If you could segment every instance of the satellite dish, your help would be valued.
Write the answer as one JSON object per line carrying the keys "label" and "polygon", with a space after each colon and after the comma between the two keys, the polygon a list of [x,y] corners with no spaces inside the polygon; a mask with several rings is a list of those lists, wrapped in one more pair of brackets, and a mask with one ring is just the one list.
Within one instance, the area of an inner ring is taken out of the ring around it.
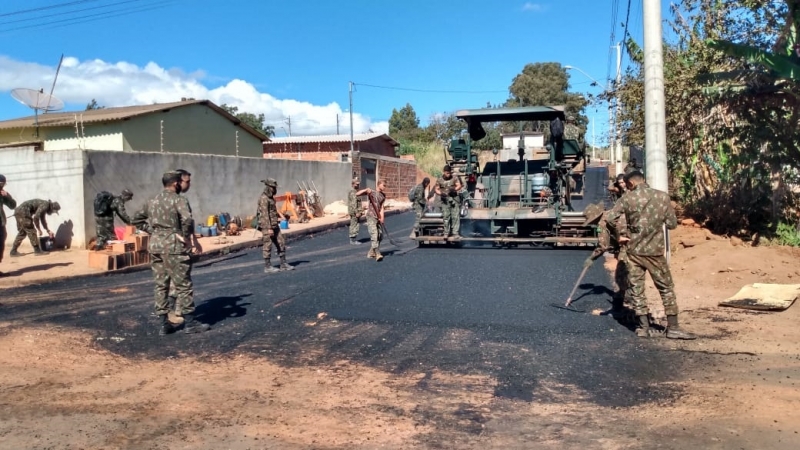
{"label": "satellite dish", "polygon": [[43,90],[38,90],[23,88],[16,88],[11,91],[12,97],[22,103],[38,112],[39,111],[47,112],[56,111],[63,109],[64,105],[63,101],[50,94],[45,94]]}

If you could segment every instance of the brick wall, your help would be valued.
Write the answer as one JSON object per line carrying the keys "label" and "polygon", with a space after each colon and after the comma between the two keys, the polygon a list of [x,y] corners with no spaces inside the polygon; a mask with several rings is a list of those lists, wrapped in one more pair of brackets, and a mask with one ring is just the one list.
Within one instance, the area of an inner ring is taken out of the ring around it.
{"label": "brick wall", "polygon": [[416,185],[416,166],[415,162],[411,161],[395,159],[396,160],[378,159],[378,177],[386,181],[386,192],[387,198],[408,201],[408,192],[412,187]]}
{"label": "brick wall", "polygon": [[[339,162],[343,161],[342,155],[348,155],[350,148],[350,141],[343,142],[278,143],[274,142],[267,142],[263,144],[264,158],[271,159],[287,159],[317,161],[332,161]],[[382,138],[376,138],[368,141],[354,142],[354,151],[389,157],[395,157],[395,147]]]}

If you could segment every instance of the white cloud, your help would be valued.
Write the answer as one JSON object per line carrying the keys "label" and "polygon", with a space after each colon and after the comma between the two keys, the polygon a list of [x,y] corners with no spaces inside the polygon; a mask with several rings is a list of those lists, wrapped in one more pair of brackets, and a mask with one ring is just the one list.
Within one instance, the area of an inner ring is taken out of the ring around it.
{"label": "white cloud", "polygon": [[[279,99],[267,93],[258,91],[254,85],[244,80],[234,79],[221,86],[211,89],[202,83],[207,74],[201,71],[186,73],[177,69],[166,69],[151,61],[143,67],[125,62],[110,63],[98,59],[81,61],[73,57],[65,57],[59,74],[55,95],[65,102],[80,105],[87,104],[93,99],[106,107],[159,103],[178,101],[183,97],[212,100],[216,104],[227,104],[238,107],[240,111],[264,114],[269,125],[275,126],[278,135],[282,135],[281,126],[288,128],[282,121],[291,116],[292,135],[336,134],[336,116],[339,115],[339,128],[341,133],[349,133],[349,115],[335,101],[325,105],[318,105],[291,99]],[[56,67],[16,60],[0,55],[0,91],[6,92],[18,87],[50,90]],[[388,122],[372,122],[369,117],[354,112],[353,127],[356,133],[365,132],[371,129],[376,132],[388,132]]]}
{"label": "white cloud", "polygon": [[522,6],[522,10],[525,11],[541,12],[545,10],[546,9],[545,5],[537,3],[527,2]]}

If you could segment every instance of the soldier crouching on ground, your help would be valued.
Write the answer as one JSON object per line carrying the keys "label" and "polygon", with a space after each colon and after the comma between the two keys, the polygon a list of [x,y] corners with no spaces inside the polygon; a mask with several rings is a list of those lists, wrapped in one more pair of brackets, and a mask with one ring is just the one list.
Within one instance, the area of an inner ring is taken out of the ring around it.
{"label": "soldier crouching on ground", "polygon": [[373,258],[377,261],[381,261],[383,258],[379,248],[383,236],[382,229],[382,225],[384,222],[384,204],[386,199],[385,190],[385,181],[380,179],[377,183],[377,189],[374,191],[368,188],[358,191],[356,196],[367,195],[369,200],[369,206],[367,210],[367,223],[368,229],[371,239],[371,247],[367,255],[368,258]]}
{"label": "soldier crouching on ground", "polygon": [[[258,202],[258,214],[259,228],[262,233],[262,253],[265,264],[264,272],[268,274],[284,271],[295,270],[292,266],[287,263],[285,254],[286,248],[285,240],[280,228],[280,221],[285,219],[278,212],[274,196],[277,191],[277,181],[271,178],[261,181],[265,184],[265,188]],[[281,260],[280,268],[276,268],[271,265],[271,254],[273,245],[275,245],[277,253]]]}
{"label": "soldier crouching on ground", "polygon": [[587,266],[606,252],[611,252],[617,260],[614,276],[616,290],[612,293],[612,307],[609,313],[616,318],[622,318],[625,312],[624,305],[628,288],[628,278],[626,258],[625,252],[613,230],[618,228],[626,231],[624,215],[619,215],[618,223],[612,227],[608,222],[608,215],[613,212],[619,213],[622,204],[618,199],[611,211],[604,212],[600,205],[589,205],[585,210],[586,220],[582,226],[587,226],[598,221],[598,246],[586,262]]}
{"label": "soldier crouching on ground", "polygon": [[[619,200],[620,206],[609,213],[607,220],[625,251],[628,273],[628,297],[632,303],[639,323],[636,335],[643,337],[650,337],[647,299],[645,293],[645,276],[648,271],[660,294],[667,317],[668,324],[666,336],[672,339],[693,339],[697,337],[681,329],[678,322],[678,311],[670,269],[665,256],[665,245],[664,226],[670,230],[677,228],[677,219],[668,194],[651,188],[645,184],[643,174],[638,170],[625,174],[625,181],[630,191]],[[620,228],[619,220],[624,214],[626,230]]]}
{"label": "soldier crouching on ground", "polygon": [[[4,175],[0,175],[0,262],[2,262],[5,247],[5,243],[7,236],[7,232],[6,228],[7,222],[4,207],[7,207],[12,210],[16,208],[17,204],[11,195],[6,191],[4,189],[6,183],[6,179]],[[0,276],[2,276],[3,272],[0,272]]]}
{"label": "soldier crouching on ground", "polygon": [[194,234],[194,222],[187,199],[179,195],[181,191],[181,174],[173,171],[165,173],[162,178],[163,191],[145,204],[143,210],[135,214],[133,222],[138,228],[146,230],[150,233],[148,249],[151,256],[151,265],[154,277],[155,314],[160,317],[161,322],[159,335],[174,333],[175,329],[168,319],[169,309],[168,294],[170,286],[174,284],[177,297],[176,303],[184,319],[184,333],[199,333],[210,329],[209,325],[198,322],[194,317],[195,307],[193,299],[193,284],[191,276],[192,265],[191,252],[201,253],[202,249]]}
{"label": "soldier crouching on ground", "polygon": [[133,198],[133,194],[130,190],[124,189],[120,196],[114,196],[108,192],[103,191],[98,194],[95,200],[96,242],[95,248],[99,251],[104,249],[107,241],[115,239],[114,226],[114,217],[115,213],[126,225],[131,225],[132,221],[127,214],[124,204]]}
{"label": "soldier crouching on ground", "polygon": [[415,212],[415,223],[410,237],[413,238],[418,234],[420,221],[427,207],[427,199],[425,193],[425,191],[428,187],[430,183],[430,178],[425,177],[421,184],[417,185],[413,191],[412,206]]}
{"label": "soldier crouching on ground", "polygon": [[360,227],[359,221],[362,214],[362,209],[360,200],[358,194],[360,182],[359,182],[358,178],[354,178],[351,183],[352,188],[348,194],[348,214],[350,218],[349,232],[350,242],[351,245],[360,245],[361,243],[357,239]]}
{"label": "soldier crouching on ground", "polygon": [[47,224],[45,216],[54,213],[58,214],[60,207],[59,203],[41,199],[34,199],[21,203],[15,210],[14,214],[17,224],[18,234],[12,245],[10,256],[14,257],[21,256],[17,251],[23,240],[27,236],[30,241],[36,255],[45,255],[49,253],[41,249],[38,236],[42,234],[41,228],[43,227],[51,239],[54,237]]}

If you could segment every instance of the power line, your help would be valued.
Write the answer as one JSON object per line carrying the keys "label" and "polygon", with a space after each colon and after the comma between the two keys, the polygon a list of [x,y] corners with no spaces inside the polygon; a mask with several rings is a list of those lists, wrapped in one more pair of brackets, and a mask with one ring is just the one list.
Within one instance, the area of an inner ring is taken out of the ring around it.
{"label": "power line", "polygon": [[76,17],[68,18],[63,19],[0,30],[0,34],[17,30],[37,28],[40,29],[50,29],[109,18],[157,9],[164,8],[175,1],[169,0],[169,1],[143,5],[134,7],[124,8]]}
{"label": "power line", "polygon": [[509,90],[493,90],[481,91],[459,90],[436,90],[426,89],[410,88],[400,87],[384,86],[361,83],[354,83],[352,84],[365,87],[369,87],[381,89],[405,91],[418,92],[430,93],[475,94],[503,93],[507,93]]}
{"label": "power line", "polygon": [[54,17],[87,11],[105,8],[118,5],[123,4],[141,1],[142,0],[126,0],[107,4],[80,9],[65,11],[44,15],[33,17],[29,17],[10,21],[0,22],[0,25],[12,24],[15,23],[26,22],[52,17]]}
{"label": "power line", "polygon": [[[628,0],[627,8],[626,17],[623,36],[622,37],[623,43],[627,41],[628,35],[628,27],[630,19],[631,5],[631,0]],[[627,45],[623,45],[623,55],[628,52],[627,51]]]}
{"label": "power line", "polygon": [[0,14],[0,17],[13,16],[11,15],[27,14],[27,13],[58,8],[79,4],[93,2],[99,0],[77,0],[75,1],[67,2],[53,5],[34,8],[29,9],[25,10],[21,10],[5,13]]}

